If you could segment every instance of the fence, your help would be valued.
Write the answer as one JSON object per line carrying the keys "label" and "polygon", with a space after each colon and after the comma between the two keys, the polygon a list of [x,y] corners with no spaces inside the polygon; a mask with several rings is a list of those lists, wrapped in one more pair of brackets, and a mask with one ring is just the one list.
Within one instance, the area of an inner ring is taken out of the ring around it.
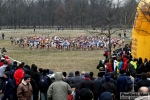
{"label": "fence", "polygon": [[[107,34],[108,32],[108,30],[102,30],[104,31],[100,30],[55,30],[41,29],[36,29],[34,32],[34,29],[15,29],[17,30],[9,29],[2,29],[1,31],[0,29],[0,33],[100,33]],[[131,33],[131,30],[130,29],[125,31],[123,30],[110,30],[111,33],[115,32],[116,33],[122,33],[126,32],[127,33]]]}

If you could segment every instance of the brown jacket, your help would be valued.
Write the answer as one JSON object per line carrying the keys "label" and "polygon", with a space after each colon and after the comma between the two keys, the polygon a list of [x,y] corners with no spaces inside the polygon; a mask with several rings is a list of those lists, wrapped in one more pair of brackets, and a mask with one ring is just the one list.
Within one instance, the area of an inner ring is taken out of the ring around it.
{"label": "brown jacket", "polygon": [[32,92],[33,91],[32,88],[31,84],[26,83],[23,79],[22,81],[19,85],[17,89],[17,94],[18,100],[31,100]]}

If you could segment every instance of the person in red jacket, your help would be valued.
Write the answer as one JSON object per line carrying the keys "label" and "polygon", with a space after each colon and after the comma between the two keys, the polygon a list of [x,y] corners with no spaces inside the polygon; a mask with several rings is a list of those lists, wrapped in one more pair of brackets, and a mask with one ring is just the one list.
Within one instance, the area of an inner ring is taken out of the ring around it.
{"label": "person in red jacket", "polygon": [[0,60],[0,67],[4,65],[5,58],[2,57]]}
{"label": "person in red jacket", "polygon": [[23,64],[21,64],[17,67],[19,68],[15,71],[14,76],[14,78],[16,82],[17,87],[18,86],[23,78],[25,74],[25,73],[23,69]]}
{"label": "person in red jacket", "polygon": [[127,70],[128,62],[127,64],[128,60],[127,56],[124,56],[123,59],[123,66],[122,70],[126,71]]}
{"label": "person in red jacket", "polygon": [[109,61],[108,59],[105,65],[106,65],[106,72],[113,72],[112,66],[110,62]]}
{"label": "person in red jacket", "polygon": [[5,55],[5,60],[6,60],[8,65],[11,63],[9,57],[10,56]]}

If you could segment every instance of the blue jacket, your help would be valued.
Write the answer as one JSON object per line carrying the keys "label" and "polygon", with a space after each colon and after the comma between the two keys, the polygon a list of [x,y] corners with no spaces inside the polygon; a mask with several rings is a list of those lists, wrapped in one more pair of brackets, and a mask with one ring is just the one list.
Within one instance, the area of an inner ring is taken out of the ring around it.
{"label": "blue jacket", "polygon": [[125,92],[125,88],[126,80],[126,75],[125,74],[121,74],[117,79],[116,81],[117,87],[117,89],[118,93],[123,92]]}
{"label": "blue jacket", "polygon": [[15,87],[15,82],[10,78],[5,79],[5,82],[4,82],[2,90],[5,96],[6,95],[13,94]]}

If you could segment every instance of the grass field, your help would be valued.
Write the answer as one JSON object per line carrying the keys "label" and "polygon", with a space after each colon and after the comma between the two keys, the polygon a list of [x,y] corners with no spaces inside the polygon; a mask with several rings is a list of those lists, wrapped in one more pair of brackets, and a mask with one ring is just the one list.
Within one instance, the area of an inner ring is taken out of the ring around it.
{"label": "grass field", "polygon": [[[73,72],[77,70],[82,71],[92,71],[95,73],[99,72],[98,71],[96,68],[97,64],[98,64],[100,59],[104,59],[103,55],[104,51],[102,50],[84,51],[62,51],[54,50],[50,49],[49,51],[47,50],[29,50],[29,48],[24,48],[24,49],[14,45],[11,45],[9,38],[12,36],[15,37],[19,37],[34,36],[35,34],[39,36],[48,36],[46,35],[52,36],[65,37],[69,37],[85,36],[91,36],[96,34],[87,33],[86,31],[84,32],[78,33],[78,31],[72,31],[74,32],[68,31],[70,32],[65,31],[59,32],[34,32],[24,32],[26,31],[21,32],[17,32],[12,30],[11,32],[5,32],[5,40],[1,40],[0,38],[0,48],[5,47],[7,51],[7,53],[5,53],[14,59],[15,59],[22,62],[26,62],[24,63],[29,65],[33,64],[35,64],[40,68],[46,68],[51,69],[55,71],[59,71],[63,72],[64,71],[68,72],[73,71]],[[131,33],[127,33],[127,37],[131,37]],[[112,36],[117,36],[118,34],[114,35]],[[2,33],[1,31],[0,33]]]}

